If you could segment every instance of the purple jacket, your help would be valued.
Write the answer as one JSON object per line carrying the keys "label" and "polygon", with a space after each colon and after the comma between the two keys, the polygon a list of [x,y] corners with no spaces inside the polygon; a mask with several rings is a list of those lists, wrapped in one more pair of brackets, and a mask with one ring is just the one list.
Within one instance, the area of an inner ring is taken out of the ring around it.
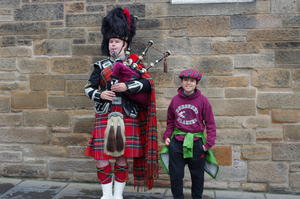
{"label": "purple jacket", "polygon": [[[181,131],[194,133],[202,131],[203,133],[206,128],[207,137],[207,141],[205,145],[206,149],[210,148],[215,144],[216,134],[216,128],[213,111],[211,106],[208,100],[205,96],[201,94],[200,90],[196,89],[194,94],[188,96],[184,95],[182,88],[178,88],[178,95],[174,96],[168,108],[167,123],[167,127],[165,133],[164,131],[163,139],[170,138],[174,129],[177,128],[181,130]],[[184,139],[184,135],[176,135],[176,139],[181,141]],[[198,139],[197,137],[193,139]]]}

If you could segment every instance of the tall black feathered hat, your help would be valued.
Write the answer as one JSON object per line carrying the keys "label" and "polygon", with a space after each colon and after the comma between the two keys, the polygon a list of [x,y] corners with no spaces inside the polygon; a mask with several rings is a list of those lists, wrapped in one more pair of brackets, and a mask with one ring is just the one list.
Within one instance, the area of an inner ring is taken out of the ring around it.
{"label": "tall black feathered hat", "polygon": [[101,49],[103,54],[109,56],[109,52],[108,47],[110,37],[111,38],[118,38],[124,40],[122,41],[126,41],[128,46],[129,46],[136,32],[136,18],[132,15],[130,14],[129,10],[125,8],[123,9],[119,7],[112,9],[104,18],[103,17],[101,31],[103,35],[103,41],[102,39]]}

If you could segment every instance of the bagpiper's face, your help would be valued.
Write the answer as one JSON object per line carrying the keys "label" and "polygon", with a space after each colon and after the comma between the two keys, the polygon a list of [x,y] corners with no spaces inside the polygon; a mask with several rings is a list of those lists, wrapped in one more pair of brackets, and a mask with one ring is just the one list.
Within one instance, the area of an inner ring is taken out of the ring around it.
{"label": "bagpiper's face", "polygon": [[126,42],[118,38],[111,38],[109,41],[109,52],[111,56],[117,58],[121,57],[125,55]]}
{"label": "bagpiper's face", "polygon": [[186,94],[192,94],[196,88],[197,84],[197,83],[196,79],[192,78],[184,77],[183,79],[182,77],[181,85],[184,90]]}

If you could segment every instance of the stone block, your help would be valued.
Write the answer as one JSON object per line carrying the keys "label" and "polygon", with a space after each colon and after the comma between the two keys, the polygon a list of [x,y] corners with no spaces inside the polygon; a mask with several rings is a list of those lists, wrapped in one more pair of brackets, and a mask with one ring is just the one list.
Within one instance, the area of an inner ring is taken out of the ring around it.
{"label": "stone block", "polygon": [[11,108],[10,103],[10,98],[8,97],[3,97],[5,96],[1,97],[0,98],[0,113],[6,113],[10,112]]}
{"label": "stone block", "polygon": [[69,126],[70,124],[70,118],[68,114],[64,112],[60,111],[35,111],[31,112],[28,111],[23,113],[24,121],[24,125],[27,126],[45,126],[58,127],[62,127]]}
{"label": "stone block", "polygon": [[234,68],[238,69],[251,68],[249,69],[256,68],[265,68],[263,69],[270,68],[274,68],[275,64],[274,65],[275,59],[275,55],[272,53],[268,54],[258,54],[260,55],[255,54],[247,55],[235,55],[233,60],[234,64]]}
{"label": "stone block", "polygon": [[[155,15],[162,16],[192,16],[213,15],[229,15],[246,14],[250,14],[254,12],[255,12],[256,8],[255,2],[250,2],[248,3],[241,3],[233,4],[236,6],[232,6],[232,4],[228,3],[206,4],[184,4],[178,5],[172,4],[168,5],[166,13],[155,13]],[[159,4],[155,6],[162,6]],[[157,8],[153,8],[151,9],[155,9]]]}
{"label": "stone block", "polygon": [[0,151],[0,162],[21,162],[23,158],[22,153],[23,152],[17,151]]}
{"label": "stone block", "polygon": [[37,4],[27,5],[23,5],[21,9],[17,9],[15,13],[15,20],[18,21],[39,21],[48,20],[46,21],[53,20],[63,20],[64,18],[64,5],[60,3],[55,3],[57,4]]}
{"label": "stone block", "polygon": [[237,145],[246,144],[255,144],[256,140],[255,133],[253,130],[235,129],[219,129],[218,132],[216,144],[226,144],[224,145],[232,144],[239,144]]}
{"label": "stone block", "polygon": [[268,116],[256,116],[254,117],[250,117],[248,118],[244,121],[242,126],[245,128],[249,128],[253,129],[260,128],[265,128],[269,127],[271,122],[270,121],[270,117]]}
{"label": "stone block", "polygon": [[98,14],[67,14],[66,17],[66,26],[69,27],[98,27],[102,20],[103,16],[102,16]]}
{"label": "stone block", "polygon": [[280,160],[291,161],[299,161],[300,159],[300,143],[274,143],[273,145],[272,143],[272,148],[273,160],[277,160],[282,161]]}
{"label": "stone block", "polygon": [[271,146],[269,145],[243,145],[241,149],[241,159],[246,160],[271,160],[272,153],[271,152]]}
{"label": "stone block", "polygon": [[17,79],[16,74],[15,72],[0,72],[0,80],[8,81],[12,81]]}
{"label": "stone block", "polygon": [[73,45],[72,48],[72,55],[77,56],[81,56],[81,57],[86,55],[87,56],[99,56],[101,51],[101,49],[99,45]]}
{"label": "stone block", "polygon": [[296,70],[292,71],[292,87],[295,88],[300,88],[300,70]]}
{"label": "stone block", "polygon": [[275,123],[295,123],[299,122],[300,118],[300,116],[299,111],[295,110],[281,109],[273,109],[271,113],[272,117],[272,122]]}
{"label": "stone block", "polygon": [[213,76],[209,77],[203,77],[203,79],[204,80],[200,81],[200,87],[206,87],[213,88],[218,87],[216,88],[233,87],[248,87],[250,81],[248,76]]}
{"label": "stone block", "polygon": [[[3,47],[16,46],[16,38],[13,36],[6,36],[8,37],[2,36],[4,37],[0,37],[0,47]],[[0,16],[0,21],[1,19],[1,14]]]}
{"label": "stone block", "polygon": [[56,158],[58,159],[49,159],[49,171],[59,171],[82,172],[95,172],[95,164],[94,160],[74,159]]}
{"label": "stone block", "polygon": [[41,158],[58,157],[65,157],[67,156],[67,152],[66,147],[62,146],[52,145],[27,145],[23,146],[23,153],[25,157]]}
{"label": "stone block", "polygon": [[272,15],[268,14],[269,15],[236,15],[230,16],[230,20],[231,28],[234,29],[246,29],[265,28],[278,28],[282,27],[282,22],[281,18],[276,15]]}
{"label": "stone block", "polygon": [[200,71],[208,76],[212,76],[212,75],[216,76],[221,75],[219,76],[226,75],[232,75],[233,73],[233,60],[228,57],[218,56],[196,57],[198,58],[194,58],[192,62],[192,66],[193,65],[195,69]]}
{"label": "stone block", "polygon": [[89,137],[90,139],[90,134],[85,134],[79,133],[81,134],[75,133],[71,133],[73,134],[67,133],[68,134],[61,133],[57,133],[59,134],[54,134],[51,139],[51,144],[54,145],[65,146],[78,145],[82,145],[86,146],[88,143]]}
{"label": "stone block", "polygon": [[43,55],[56,56],[71,55],[71,41],[67,40],[37,40],[39,41],[34,41],[34,54],[37,55]]}
{"label": "stone block", "polygon": [[3,8],[18,8],[20,5],[20,0],[1,0],[0,3],[0,7]]}
{"label": "stone block", "polygon": [[253,42],[227,42],[220,41],[212,43],[212,50],[214,54],[246,54],[255,53],[259,53],[259,51],[262,47],[259,43]]}
{"label": "stone block", "polygon": [[267,190],[267,184],[265,183],[242,183],[241,188],[246,191],[257,192],[266,192]]}
{"label": "stone block", "polygon": [[210,98],[223,98],[225,97],[224,90],[223,88],[199,88],[198,86],[198,89],[200,89],[202,94],[207,97]]}
{"label": "stone block", "polygon": [[137,29],[141,29],[143,30],[148,29],[152,30],[150,29],[162,29],[160,28],[161,26],[161,21],[158,19],[143,19],[139,20],[139,21],[137,25]]}
{"label": "stone block", "polygon": [[48,97],[48,104],[50,109],[76,109],[89,108],[93,107],[93,102],[90,100],[85,96],[68,96],[64,97],[55,96],[51,97]]}
{"label": "stone block", "polygon": [[256,98],[256,89],[254,88],[225,88],[225,98]]}
{"label": "stone block", "polygon": [[284,183],[288,182],[288,164],[283,162],[266,162],[256,161],[252,161],[248,163],[248,178],[249,182],[260,182],[279,183]]}
{"label": "stone block", "polygon": [[300,125],[284,125],[284,137],[286,141],[291,142],[299,142],[300,140]]}
{"label": "stone block", "polygon": [[90,60],[86,58],[69,58],[66,57],[62,58],[55,58],[51,59],[52,64],[51,65],[51,71],[54,72],[62,74],[77,74],[88,73],[90,70]]}
{"label": "stone block", "polygon": [[24,23],[26,22],[21,22],[17,23],[4,23],[0,24],[0,35],[6,35],[4,36],[11,35],[18,35],[22,36],[27,35],[46,35],[47,31],[46,23],[38,22]]}
{"label": "stone block", "polygon": [[280,128],[273,128],[269,129],[257,129],[256,132],[256,138],[258,142],[263,142],[261,143],[270,142],[277,142],[283,140],[283,130]]}
{"label": "stone block", "polygon": [[65,12],[68,13],[80,13],[84,12],[84,6],[85,6],[83,2],[69,2],[64,4],[65,6]]}
{"label": "stone block", "polygon": [[86,86],[87,81],[85,80],[66,80],[66,93],[69,95],[84,95],[84,89],[83,91],[85,84]]}
{"label": "stone block", "polygon": [[298,16],[286,16],[282,18],[282,22],[284,27],[299,27],[300,25],[300,17]]}
{"label": "stone block", "polygon": [[287,41],[285,42],[275,42],[269,41],[271,42],[264,42],[262,43],[264,48],[267,49],[298,49],[300,45],[300,42]]}
{"label": "stone block", "polygon": [[76,117],[74,118],[72,123],[74,124],[73,128],[73,132],[76,133],[85,133],[90,134],[92,131],[94,127],[94,124],[95,120],[94,116],[90,117]]}
{"label": "stone block", "polygon": [[249,30],[247,33],[247,41],[289,41],[299,41],[299,30],[287,29],[288,30],[276,29],[272,29],[266,30],[261,29],[259,30]]}
{"label": "stone block", "polygon": [[12,108],[17,109],[37,109],[46,108],[47,106],[47,96],[46,92],[42,91],[34,91],[32,92],[16,92],[12,93],[12,98],[11,100]]}
{"label": "stone block", "polygon": [[278,64],[299,64],[300,62],[298,58],[299,58],[300,54],[300,50],[276,50],[275,53],[275,62]]}
{"label": "stone block", "polygon": [[0,127],[1,138],[1,142],[8,143],[21,143],[32,144],[44,144],[48,143],[49,139],[49,137],[48,132],[46,128],[18,127],[12,127],[14,128],[6,127],[2,127],[1,129]]}
{"label": "stone block", "polygon": [[231,166],[232,164],[232,147],[230,146],[214,146],[212,150],[213,150],[214,153],[219,165],[224,166]]}
{"label": "stone block", "polygon": [[255,115],[256,113],[255,101],[250,99],[224,99],[226,100],[220,99],[211,99],[210,101],[212,105],[213,109],[214,112],[216,116],[248,116]]}
{"label": "stone block", "polygon": [[289,70],[281,69],[273,69],[271,70],[257,70],[252,72],[252,85],[256,87],[262,87],[281,88],[285,88],[290,86],[290,79],[291,79]]}
{"label": "stone block", "polygon": [[289,175],[289,180],[291,188],[295,189],[299,189],[300,187],[300,173],[294,173]]}
{"label": "stone block", "polygon": [[7,114],[1,114],[0,117],[0,126],[20,126],[22,124],[23,118],[22,120],[22,115],[18,114],[11,113]]}
{"label": "stone block", "polygon": [[100,45],[102,41],[102,34],[99,32],[89,32],[88,35],[88,43],[93,44],[98,44]]}
{"label": "stone block", "polygon": [[0,89],[3,91],[21,90],[23,90],[27,88],[27,84],[26,86],[25,82],[7,82],[9,81],[0,83]]}
{"label": "stone block", "polygon": [[46,58],[22,58],[24,59],[19,59],[17,63],[17,67],[21,73],[46,73],[48,70],[49,60]]}
{"label": "stone block", "polygon": [[28,57],[32,55],[32,50],[30,48],[24,47],[2,47],[4,48],[0,48],[0,57],[9,58],[24,57]]}
{"label": "stone block", "polygon": [[186,36],[195,37],[202,37],[223,36],[228,36],[230,28],[229,17],[225,16],[202,16],[200,17],[192,17],[188,18],[186,22],[187,24],[187,29],[188,35]]}
{"label": "stone block", "polygon": [[297,10],[297,2],[294,0],[273,0],[271,4],[271,13],[280,13],[284,14],[291,13],[295,13]]}
{"label": "stone block", "polygon": [[278,92],[274,93],[258,93],[257,100],[257,107],[261,109],[299,109],[300,107],[300,94],[295,93],[283,92]]}
{"label": "stone block", "polygon": [[211,50],[211,41],[210,39],[192,38],[167,38],[166,41],[165,48],[168,49],[172,49],[172,54],[188,55],[199,54],[209,54]]}
{"label": "stone block", "polygon": [[246,181],[247,177],[247,166],[245,164],[234,166],[225,166],[220,168],[218,176],[218,181],[222,181],[221,182],[225,181],[238,182],[242,181]]}
{"label": "stone block", "polygon": [[245,120],[240,117],[229,117],[217,116],[216,118],[215,116],[216,126],[217,124],[217,129],[228,128],[241,128],[242,126],[243,120]]}
{"label": "stone block", "polygon": [[103,5],[89,5],[91,6],[86,6],[86,11],[89,12],[104,12],[105,9]]}
{"label": "stone block", "polygon": [[[131,14],[132,14],[139,17],[140,18],[145,18],[146,14],[145,13],[146,5],[144,4],[139,3],[136,3],[132,4],[124,4],[119,6],[124,7],[125,7],[130,10]],[[114,8],[116,6],[112,5],[108,5],[110,6],[107,6],[107,10],[110,10]],[[109,3],[112,3],[112,1],[109,1]],[[102,0],[101,2],[103,2]]]}
{"label": "stone block", "polygon": [[31,75],[30,78],[30,86],[31,90],[36,91],[64,91],[65,89],[65,81],[63,77],[62,76],[50,75]]}
{"label": "stone block", "polygon": [[12,164],[1,164],[0,169],[1,175],[4,176],[18,177],[43,178],[47,177],[47,166],[43,164],[23,164],[25,163],[19,164],[21,163],[14,164],[10,163]]}
{"label": "stone block", "polygon": [[83,158],[87,157],[85,155],[86,146],[67,146],[67,157],[74,158]]}
{"label": "stone block", "polygon": [[85,34],[85,30],[82,28],[52,28],[54,29],[49,29],[49,38],[52,39],[56,39],[73,38],[84,38]]}
{"label": "stone block", "polygon": [[0,70],[3,71],[15,71],[16,69],[16,59],[14,58],[2,58],[4,59],[0,59]]}
{"label": "stone block", "polygon": [[295,162],[293,163],[294,162],[290,163],[290,172],[299,172],[300,170],[300,162]]}

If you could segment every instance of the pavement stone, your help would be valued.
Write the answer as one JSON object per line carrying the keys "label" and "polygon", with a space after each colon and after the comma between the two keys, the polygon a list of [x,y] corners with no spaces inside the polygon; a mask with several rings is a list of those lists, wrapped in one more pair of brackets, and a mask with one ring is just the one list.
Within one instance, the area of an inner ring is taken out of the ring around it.
{"label": "pavement stone", "polygon": [[[5,178],[0,178],[0,199],[99,199],[102,194],[101,187],[98,183],[85,183],[63,182],[59,182],[34,179],[27,179]],[[210,189],[208,190],[204,190],[203,199],[300,199],[300,195],[284,194],[275,194],[259,192],[260,193],[236,191],[216,190]],[[132,186],[126,186],[124,193],[124,199],[173,199],[170,188],[154,188],[151,190],[143,192],[136,192]],[[184,189],[185,199],[192,199],[190,193],[190,189]]]}

